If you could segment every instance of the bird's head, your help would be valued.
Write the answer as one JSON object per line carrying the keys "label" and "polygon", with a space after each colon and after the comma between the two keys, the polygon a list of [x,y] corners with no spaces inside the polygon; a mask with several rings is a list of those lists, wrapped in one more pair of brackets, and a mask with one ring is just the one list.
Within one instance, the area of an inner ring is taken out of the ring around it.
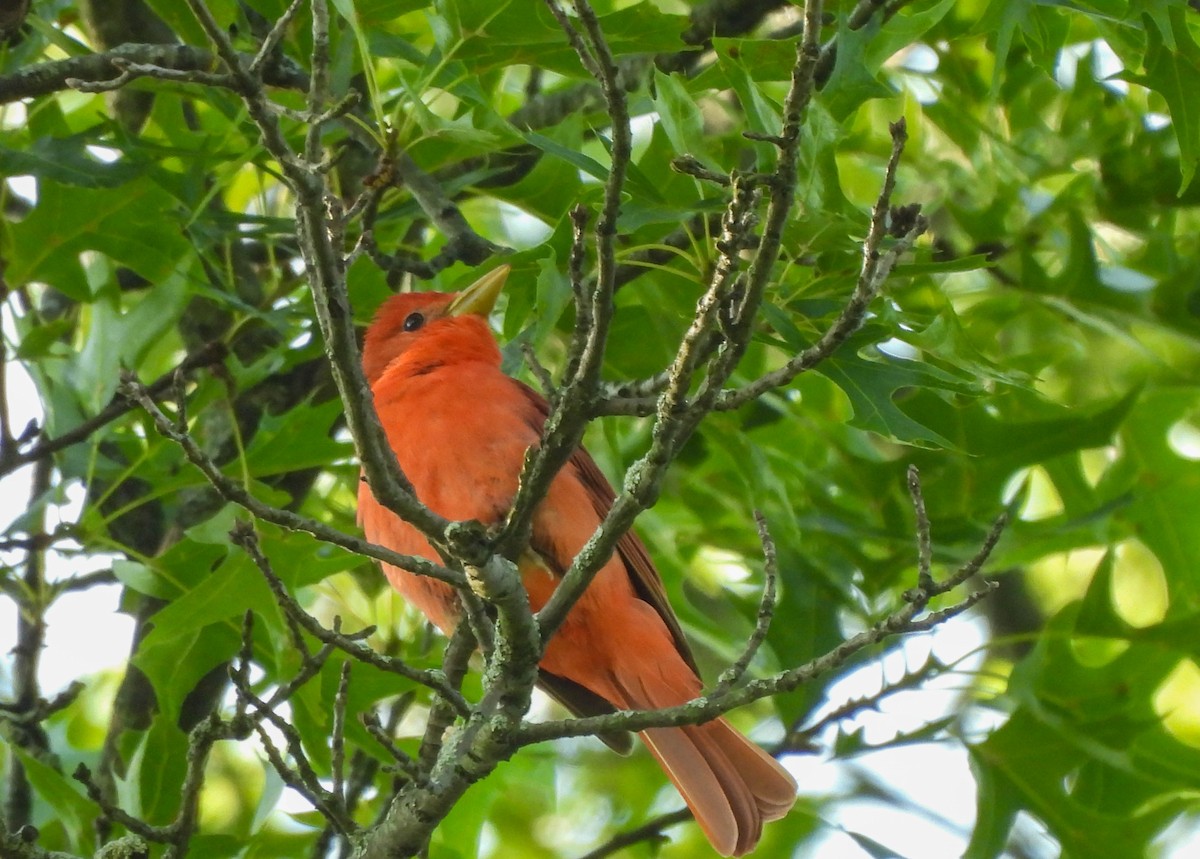
{"label": "bird's head", "polygon": [[451,360],[499,358],[497,348],[485,321],[507,279],[510,267],[503,265],[489,272],[459,293],[424,292],[399,294],[388,299],[380,307],[366,331],[363,347],[363,369],[368,382],[373,386],[402,355],[408,361],[439,364]]}

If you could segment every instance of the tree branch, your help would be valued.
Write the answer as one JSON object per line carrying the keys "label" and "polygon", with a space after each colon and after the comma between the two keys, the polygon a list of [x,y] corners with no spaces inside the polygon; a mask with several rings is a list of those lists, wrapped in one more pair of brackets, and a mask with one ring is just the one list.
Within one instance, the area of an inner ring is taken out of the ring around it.
{"label": "tree branch", "polygon": [[[93,433],[131,411],[137,404],[118,392],[100,412],[71,429],[52,439],[43,439],[24,452],[12,447],[0,450],[0,478],[26,464],[37,461],[88,439]],[[187,356],[172,370],[167,372],[144,388],[150,396],[158,396],[168,390],[180,374],[187,374],[196,369],[220,363],[225,358],[226,348],[222,342],[212,341],[197,351]]]}
{"label": "tree branch", "polygon": [[863,248],[863,262],[853,294],[836,319],[817,342],[794,357],[783,366],[738,389],[721,392],[714,406],[720,410],[735,409],[759,397],[767,391],[790,383],[801,373],[813,368],[829,357],[861,326],[870,305],[879,292],[901,255],[909,250],[926,228],[927,220],[910,209],[905,209],[893,220],[905,228],[898,241],[885,251],[882,245],[888,234],[890,203],[895,184],[896,171],[907,139],[906,125],[903,117],[891,126],[893,145],[880,194],[872,211],[870,226]]}
{"label": "tree branch", "polygon": [[791,726],[779,747],[783,751],[812,753],[813,749],[813,740],[825,727],[847,720],[866,709],[877,710],[884,699],[900,692],[915,689],[932,677],[943,673],[948,667],[930,655],[922,665],[915,669],[907,671],[900,680],[885,684],[876,693],[849,700],[806,727],[798,723]]}
{"label": "tree branch", "polygon": [[[741,686],[712,692],[678,706],[654,710],[630,711],[541,723],[524,723],[516,743],[521,746],[559,738],[592,735],[610,731],[641,731],[651,728],[700,724],[746,704],[789,691],[843,665],[859,652],[894,636],[927,631],[957,615],[987,596],[996,586],[987,581],[980,590],[970,593],[958,603],[920,618],[931,598],[950,592],[981,570],[1003,531],[1007,518],[1002,516],[997,519],[977,553],[969,562],[941,581],[930,579],[929,587],[920,585],[904,595],[905,604],[867,629],[844,641],[828,652],[800,666],[779,672],[767,678],[752,680]],[[914,482],[914,507],[920,497],[919,482]],[[928,572],[918,569],[918,582],[924,581]]]}
{"label": "tree branch", "polygon": [[404,555],[387,548],[344,533],[320,521],[264,503],[252,495],[246,488],[225,475],[185,429],[179,427],[163,413],[146,388],[131,373],[124,373],[118,391],[141,406],[151,418],[160,434],[179,445],[190,462],[198,468],[225,500],[241,506],[257,518],[290,530],[307,532],[321,540],[421,575],[437,579],[458,588],[467,587],[466,578],[459,572],[433,563],[421,557]]}
{"label": "tree branch", "polygon": [[617,835],[595,849],[580,857],[580,859],[602,859],[615,854],[627,847],[644,842],[659,843],[665,841],[663,830],[693,818],[690,808],[684,807],[671,812],[660,815],[640,826]]}
{"label": "tree branch", "polygon": [[[3,708],[10,714],[3,717],[10,726],[8,741],[35,758],[45,758],[50,752],[50,742],[42,723],[46,715],[38,678],[38,671],[47,633],[45,614],[50,602],[45,575],[45,549],[35,546],[26,552],[17,616],[16,643],[13,649],[12,703]],[[16,756],[12,756],[7,775],[7,788],[4,806],[4,820],[8,829],[19,830],[32,823],[33,794],[24,766]],[[35,533],[43,532],[46,511],[36,503],[50,488],[52,469],[48,460],[41,460],[36,467],[30,490],[31,509],[37,510]]]}
{"label": "tree branch", "polygon": [[761,512],[756,510],[754,515],[764,555],[764,587],[756,619],[755,629],[738,659],[721,674],[712,692],[714,696],[720,697],[735,685],[743,676],[767,636],[776,608],[777,557],[775,545],[769,533],[765,519]]}
{"label": "tree branch", "polygon": [[[373,627],[350,636],[341,634],[339,629],[328,630],[302,608],[290,595],[259,546],[257,535],[249,524],[242,522],[237,525],[230,534],[232,541],[246,552],[267,581],[285,616],[326,646],[338,648],[353,658],[387,672],[399,675],[429,688],[447,701],[456,712],[466,716],[471,709],[457,689],[449,684],[442,672],[415,669],[398,659],[386,657],[365,645],[359,640],[372,633]],[[298,645],[303,653],[303,641]]]}
{"label": "tree branch", "polygon": [[88,767],[80,762],[72,776],[84,785],[88,796],[102,811],[106,818],[119,824],[135,834],[153,842],[165,845],[164,859],[184,859],[197,825],[200,793],[204,783],[204,773],[210,752],[217,741],[241,736],[229,723],[224,722],[215,714],[210,714],[189,733],[185,775],[180,790],[180,809],[173,821],[165,826],[153,826],[127,813],[108,798],[94,780]]}
{"label": "tree branch", "polygon": [[[431,704],[418,754],[418,771],[423,774],[431,773],[440,754],[445,732],[453,722],[456,712],[440,697]],[[472,631],[471,624],[467,618],[462,618],[448,642],[444,652],[442,667],[449,687],[459,692],[467,672],[470,658],[476,647],[476,639]]]}
{"label": "tree branch", "polygon": [[[785,104],[784,124],[779,140],[780,152],[770,190],[771,195],[762,237],[741,289],[744,295],[734,311],[729,301],[733,296],[734,251],[728,246],[721,250],[729,259],[717,267],[707,292],[701,299],[692,326],[686,334],[670,370],[667,385],[658,401],[650,450],[626,472],[625,484],[597,532],[587,542],[538,616],[545,638],[560,625],[595,573],[613,551],[619,537],[629,529],[637,515],[654,503],[669,464],[716,400],[721,387],[736,368],[750,340],[752,325],[779,251],[784,226],[794,199],[801,119],[813,92],[812,74],[817,54],[821,3],[817,0],[806,0],[805,21],[811,24],[797,50],[797,60]],[[714,360],[697,396],[685,406],[686,395],[704,342],[701,332],[712,327],[714,319],[722,325],[725,344]],[[733,235],[748,229],[753,194],[748,184],[736,185],[726,217],[727,230]]]}
{"label": "tree branch", "polygon": [[[496,540],[497,550],[512,558],[528,543],[534,509],[553,479],[582,440],[598,386],[612,314],[617,264],[615,248],[622,193],[632,154],[632,139],[626,94],[618,82],[619,72],[594,11],[585,0],[573,0],[585,35],[581,36],[556,0],[544,0],[582,62],[600,84],[609,116],[612,137],[610,163],[601,211],[596,227],[597,278],[589,296],[584,290],[581,279],[583,226],[586,214],[577,206],[572,216],[576,232],[572,255],[572,280],[576,309],[576,322],[566,360],[568,374],[546,420],[538,449],[526,461],[519,479],[517,494]],[[539,623],[544,642],[555,629]]]}
{"label": "tree branch", "polygon": [[[226,75],[210,73],[216,62],[213,53],[205,49],[184,45],[126,43],[107,51],[34,65],[0,77],[0,104],[47,95],[71,88],[87,91],[98,91],[115,88],[111,84],[134,68],[145,71],[138,75],[233,89],[232,80]],[[259,65],[264,84],[287,89],[303,89],[307,84],[308,75],[297,64],[285,58],[275,58]],[[240,60],[249,63],[255,59],[247,55],[238,55]],[[126,77],[120,86],[133,78]]]}

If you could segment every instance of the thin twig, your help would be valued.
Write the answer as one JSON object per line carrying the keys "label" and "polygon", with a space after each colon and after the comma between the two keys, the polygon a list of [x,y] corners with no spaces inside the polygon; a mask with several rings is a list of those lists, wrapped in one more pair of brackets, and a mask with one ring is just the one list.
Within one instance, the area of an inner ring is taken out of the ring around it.
{"label": "thin twig", "polygon": [[287,8],[264,37],[256,54],[249,64],[248,69],[251,74],[259,75],[266,64],[270,61],[276,59],[277,48],[284,37],[287,29],[306,0],[293,0]]}
{"label": "thin twig", "polygon": [[[27,552],[24,559],[20,593],[17,603],[16,642],[13,648],[12,679],[12,703],[8,709],[15,716],[6,720],[12,727],[11,736],[6,738],[17,748],[40,758],[50,751],[49,739],[41,723],[42,696],[39,681],[39,668],[46,641],[47,628],[46,617],[50,595],[45,576],[46,550],[36,547]],[[33,791],[25,769],[19,758],[14,758],[6,777],[7,789],[4,804],[4,816],[10,826],[18,829],[33,822]],[[50,489],[53,470],[50,461],[43,459],[37,463],[30,488],[30,507],[34,512],[30,530],[33,535],[44,532],[45,508],[36,503]]]}
{"label": "thin twig", "polygon": [[756,618],[756,626],[741,655],[722,673],[710,694],[720,697],[742,678],[754,657],[765,640],[775,613],[777,594],[777,556],[775,544],[770,535],[764,515],[756,509],[754,516],[764,556],[764,586]]}
{"label": "thin twig", "polygon": [[153,399],[148,388],[140,383],[132,373],[124,373],[118,389],[121,394],[139,405],[149,414],[160,434],[179,445],[187,457],[205,476],[223,498],[244,508],[257,518],[293,531],[306,531],[321,540],[421,575],[432,577],[458,588],[467,588],[466,578],[460,573],[416,556],[403,555],[387,548],[344,533],[321,522],[265,503],[255,497],[243,486],[225,475],[211,458],[207,456],[190,434],[180,432]]}
{"label": "thin twig", "polygon": [[154,826],[126,812],[107,798],[93,779],[90,769],[81,762],[72,773],[72,777],[83,785],[90,800],[100,808],[105,817],[128,830],[156,843],[164,844],[172,841],[173,833],[171,826]]}
{"label": "thin twig", "polygon": [[[11,418],[7,385],[8,381],[7,372],[0,372],[0,454],[4,453],[15,448],[15,438],[11,429]],[[7,347],[7,341],[0,336],[0,367],[7,368],[8,364]],[[8,287],[0,279],[0,294],[6,294]],[[0,462],[5,458],[0,455]]]}
{"label": "thin twig", "polygon": [[546,368],[540,362],[532,345],[527,342],[522,342],[521,347],[523,357],[528,368],[538,382],[544,396],[548,399],[552,399],[555,395],[556,390],[552,376]]}
{"label": "thin twig", "polygon": [[87,590],[102,584],[116,584],[116,577],[112,570],[97,570],[93,572],[86,572],[82,575],[64,579],[60,582],[55,582],[53,586],[55,594],[72,594],[82,590]]}
{"label": "thin twig", "polygon": [[950,576],[941,582],[931,582],[928,588],[919,585],[917,590],[906,591],[903,595],[905,599],[923,606],[933,597],[942,595],[956,588],[980,572],[994,548],[1008,523],[1008,514],[1001,514],[993,523],[978,552],[967,562],[961,566]]}
{"label": "thin twig", "polygon": [[[437,546],[443,546],[449,522],[417,500],[409,482],[401,470],[373,407],[369,388],[363,374],[355,327],[347,293],[340,217],[329,218],[329,208],[340,209],[340,202],[329,192],[322,165],[301,157],[290,147],[259,81],[241,61],[226,32],[220,27],[202,0],[185,0],[223,61],[237,80],[237,89],[262,138],[263,145],[279,163],[283,177],[296,196],[297,234],[307,268],[317,318],[325,344],[333,379],[345,408],[346,422],[368,482],[380,503],[418,528]],[[319,9],[314,16],[314,44],[320,39]],[[305,154],[315,157],[310,144]]]}
{"label": "thin twig", "polygon": [[216,742],[231,736],[229,723],[223,721],[215,714],[210,714],[189,733],[185,775],[180,788],[180,807],[175,819],[166,826],[151,825],[127,813],[109,799],[94,780],[88,767],[81,762],[73,773],[73,777],[83,785],[89,798],[99,807],[105,817],[147,840],[167,846],[163,854],[166,859],[181,859],[186,853],[196,829],[200,794],[204,781],[205,768],[212,749]]}
{"label": "thin twig", "polygon": [[[772,273],[782,242],[783,229],[791,212],[796,185],[801,122],[813,91],[812,72],[819,49],[817,45],[821,7],[819,0],[807,0],[805,7],[806,33],[800,44],[785,107],[779,154],[773,181],[768,184],[770,195],[765,222],[755,256],[744,278],[732,281],[735,262],[730,261],[715,273],[709,289],[698,304],[696,318],[671,367],[670,378],[659,400],[650,449],[626,474],[625,487],[610,508],[602,525],[585,545],[538,616],[544,639],[558,628],[595,573],[614,550],[617,540],[630,528],[636,516],[655,502],[667,469],[682,446],[719,398],[721,387],[734,372],[751,339],[753,321]],[[726,347],[716,355],[696,397],[685,405],[685,397],[705,340],[699,335],[710,319],[722,324]],[[728,217],[731,232],[740,232],[751,220],[753,189],[735,180],[735,191]]]}
{"label": "thin twig", "polygon": [[728,174],[715,172],[707,167],[695,157],[690,155],[680,155],[673,159],[670,164],[671,168],[677,172],[727,188],[731,185],[731,180]]}
{"label": "thin twig", "polygon": [[872,211],[869,231],[863,246],[863,262],[853,294],[834,321],[817,342],[795,356],[782,367],[766,374],[741,388],[725,391],[716,399],[715,408],[722,410],[736,409],[756,399],[769,390],[788,384],[801,373],[814,367],[832,355],[862,324],[869,306],[877,295],[901,255],[909,250],[926,228],[927,222],[923,216],[912,216],[911,227],[886,252],[881,248],[888,233],[888,216],[899,163],[907,138],[904,118],[891,125],[893,143],[883,185]]}
{"label": "thin twig", "polygon": [[633,845],[645,842],[660,843],[665,841],[664,830],[691,819],[693,815],[689,808],[685,807],[671,812],[660,815],[633,829],[620,833],[595,849],[580,857],[580,859],[603,859]]}
{"label": "thin twig", "polygon": [[918,552],[918,587],[928,593],[934,589],[934,581],[931,570],[932,562],[932,554],[931,527],[920,482],[918,468],[914,465],[910,465],[907,471],[907,483],[915,514]]}
{"label": "thin twig", "polygon": [[[284,782],[301,794],[342,834],[349,835],[357,831],[358,826],[346,812],[340,793],[324,788],[304,749],[302,739],[295,726],[278,714],[272,704],[261,699],[246,686],[237,686],[237,693],[245,697],[247,704],[259,718],[255,722],[254,728],[273,766]],[[294,767],[287,764],[267,733],[263,722],[269,722],[286,740],[289,754],[295,763]]]}
{"label": "thin twig", "polygon": [[585,269],[587,258],[587,227],[590,216],[588,209],[580,203],[571,209],[569,214],[572,226],[572,240],[568,265],[568,274],[573,296],[576,313],[575,325],[564,374],[564,378],[571,379],[577,377],[583,349],[583,333],[593,328],[593,306],[587,299],[588,291]]}
{"label": "thin twig", "polygon": [[557,721],[524,724],[517,742],[521,746],[566,737],[586,736],[613,731],[640,731],[657,727],[672,727],[702,723],[749,703],[792,690],[847,663],[854,655],[893,636],[925,631],[949,619],[984,598],[992,588],[988,587],[964,599],[963,603],[921,620],[916,619],[917,611],[911,603],[889,615],[868,629],[844,641],[832,650],[801,665],[765,678],[752,680],[717,697],[704,696],[674,707],[640,711],[620,711],[610,714]]}
{"label": "thin twig", "polygon": [[113,58],[111,62],[114,68],[119,69],[119,74],[110,80],[98,81],[87,81],[75,78],[67,78],[63,83],[79,92],[90,93],[110,92],[123,88],[137,79],[149,77],[176,83],[190,83],[207,87],[233,89],[235,85],[233,76],[225,73],[215,73],[193,69],[181,70],[161,67],[156,65],[133,63],[120,58]]}
{"label": "thin twig", "polygon": [[180,788],[180,809],[171,827],[171,839],[163,859],[182,859],[187,855],[189,846],[198,824],[201,791],[204,785],[206,765],[213,747],[217,741],[228,736],[228,724],[224,722],[214,713],[210,713],[189,734],[185,776]]}
{"label": "thin twig", "polygon": [[[211,51],[187,45],[153,44],[123,44],[106,51],[28,66],[10,74],[0,76],[0,104],[47,95],[72,87],[79,89],[107,83],[122,75],[121,65],[146,69],[149,76],[165,78],[181,74],[196,75],[186,81],[226,87],[232,84],[230,76],[217,74],[213,80],[202,80],[211,76],[216,59]],[[264,83],[270,86],[300,90],[307,88],[307,75],[299,65],[283,56],[259,69]],[[239,55],[243,61],[253,61],[248,55]]]}
{"label": "thin twig", "polygon": [[331,761],[332,783],[331,791],[344,805],[345,801],[344,783],[345,751],[345,719],[351,667],[351,661],[343,662],[334,701],[334,713],[331,742]]}
{"label": "thin twig", "polygon": [[[285,784],[300,794],[342,835],[349,836],[360,828],[345,812],[338,798],[322,787],[318,778],[303,752],[300,738],[293,726],[277,714],[268,711],[264,713],[266,720],[282,733],[287,741],[289,753],[296,766],[290,766],[272,741],[261,723],[256,725],[256,731],[271,764]],[[251,702],[256,705],[260,703],[251,695]]]}
{"label": "thin twig", "polygon": [[415,761],[396,746],[391,737],[391,732],[382,725],[376,712],[372,710],[361,713],[359,717],[360,722],[372,737],[392,758],[397,768],[409,778],[414,780],[420,777],[420,772]]}
{"label": "thin twig", "polygon": [[[0,452],[0,477],[30,462],[34,462],[87,439],[98,430],[134,409],[137,404],[118,392],[101,411],[72,429],[50,439],[43,439],[26,451]],[[226,354],[226,345],[218,341],[213,341],[186,357],[175,367],[144,387],[149,396],[156,397],[166,391],[172,385],[177,372],[188,373],[196,369],[221,362]]]}
{"label": "thin twig", "polygon": [[545,0],[546,5],[556,20],[570,44],[586,70],[593,78],[599,80],[604,73],[592,51],[592,47],[586,43],[574,25],[572,21],[556,0]]}
{"label": "thin twig", "polygon": [[947,621],[973,606],[992,592],[996,584],[988,582],[952,606],[921,617],[931,597],[947,593],[980,571],[998,542],[1006,520],[1003,515],[996,520],[975,556],[943,581],[936,581],[927,589],[921,586],[904,594],[905,604],[867,629],[844,641],[831,650],[800,666],[779,672],[768,678],[755,679],[735,688],[727,687],[719,693],[709,694],[675,707],[642,711],[622,711],[611,714],[524,725],[517,743],[523,745],[570,736],[581,736],[613,731],[641,731],[649,728],[699,724],[743,705],[793,689],[847,663],[854,655],[893,636],[927,631]]}
{"label": "thin twig", "polygon": [[[253,659],[253,627],[254,615],[253,611],[248,609],[243,616],[242,635],[242,645],[237,657],[230,666],[231,679],[235,687],[250,688],[250,666]],[[233,722],[238,723],[246,718],[246,702],[243,696],[237,696],[235,706],[235,714]],[[303,657],[307,659],[309,654],[305,652]]]}
{"label": "thin twig", "polygon": [[959,603],[929,614],[923,618],[911,622],[906,632],[921,632],[930,630],[961,614],[992,593],[999,585],[994,581],[984,581],[980,590],[974,591],[966,595]]}
{"label": "thin twig", "polygon": [[[311,52],[311,63],[312,67],[307,102],[307,110],[314,116],[322,113],[329,99],[329,23],[328,10],[325,0],[311,0],[312,22],[311,29],[313,44]],[[305,139],[304,156],[309,164],[318,164],[322,160],[321,137],[321,127],[314,123],[308,129]]]}
{"label": "thin twig", "polygon": [[[596,15],[587,0],[573,0],[584,35],[579,34],[556,0],[545,0],[582,62],[600,83],[609,117],[612,140],[609,172],[605,181],[603,201],[595,230],[597,276],[590,295],[585,294],[578,273],[581,263],[578,240],[572,251],[572,284],[576,299],[576,325],[568,351],[563,389],[555,400],[543,428],[541,443],[534,456],[527,458],[519,478],[517,494],[496,541],[496,548],[507,557],[513,557],[528,543],[534,510],[555,476],[579,444],[590,417],[590,407],[597,393],[613,311],[613,297],[615,290],[617,229],[623,191],[632,155],[632,136],[626,95],[619,83],[619,72]],[[582,232],[582,214],[577,211],[572,217],[577,237]],[[538,623],[544,641],[558,625]],[[587,579],[599,569],[599,560],[591,570],[576,574]]]}
{"label": "thin twig", "polygon": [[414,669],[401,660],[383,656],[354,637],[326,629],[292,598],[258,545],[257,537],[249,524],[241,523],[231,533],[232,539],[246,552],[265,578],[286,616],[293,618],[305,631],[326,645],[336,647],[354,658],[387,672],[396,674],[428,687],[437,693],[457,711],[466,714],[470,708],[459,692],[450,686],[441,672]]}
{"label": "thin twig", "polygon": [[917,688],[933,676],[943,673],[948,667],[930,655],[920,667],[906,672],[900,680],[885,684],[877,691],[871,694],[849,700],[804,728],[799,724],[793,725],[781,743],[780,748],[787,751],[811,751],[813,739],[829,725],[844,721],[867,709],[877,710],[884,699],[898,693]]}
{"label": "thin twig", "polygon": [[[467,670],[470,658],[477,644],[469,622],[464,618],[459,623],[447,644],[444,652],[442,669],[451,688],[459,690]],[[453,721],[455,713],[440,700],[436,699],[431,705],[418,755],[418,771],[424,774],[431,772],[441,750],[444,733]]]}

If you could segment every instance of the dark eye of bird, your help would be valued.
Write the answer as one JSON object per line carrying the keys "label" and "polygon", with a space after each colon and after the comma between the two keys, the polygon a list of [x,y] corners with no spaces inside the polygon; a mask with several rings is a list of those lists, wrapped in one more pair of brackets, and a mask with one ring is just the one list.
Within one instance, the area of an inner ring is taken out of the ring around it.
{"label": "dark eye of bird", "polygon": [[403,324],[403,331],[410,332],[418,329],[425,323],[425,317],[419,312],[413,312],[406,317]]}

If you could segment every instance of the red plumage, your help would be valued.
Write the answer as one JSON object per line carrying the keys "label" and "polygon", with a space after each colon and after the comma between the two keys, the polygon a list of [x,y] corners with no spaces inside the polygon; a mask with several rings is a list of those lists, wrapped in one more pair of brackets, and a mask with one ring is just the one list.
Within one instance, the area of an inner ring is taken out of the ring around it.
{"label": "red plumage", "polygon": [[[500,354],[485,317],[507,272],[503,269],[488,275],[461,296],[439,293],[401,294],[386,301],[366,334],[363,363],[379,416],[401,467],[423,503],[449,520],[475,519],[489,525],[502,521],[513,499],[526,450],[538,443],[548,407],[542,396],[500,371]],[[552,637],[540,664],[542,687],[577,714],[666,707],[686,702],[702,691],[696,667],[658,575],[641,541],[629,532]],[[795,800],[795,781],[778,763],[721,718],[700,726],[650,729],[640,734],[670,779],[675,783],[714,848],[723,855],[745,855],[760,841],[763,823],[784,816]],[[614,492],[588,453],[579,447],[555,479],[534,514],[530,546],[518,563],[533,609],[538,611],[613,502]],[[368,538],[398,551],[438,560],[438,555],[418,531],[378,504],[365,481],[359,489],[359,518]],[[447,634],[458,620],[458,602],[450,586],[384,564],[383,570],[393,585]],[[628,747],[628,738],[605,736],[605,741],[619,749]]]}

